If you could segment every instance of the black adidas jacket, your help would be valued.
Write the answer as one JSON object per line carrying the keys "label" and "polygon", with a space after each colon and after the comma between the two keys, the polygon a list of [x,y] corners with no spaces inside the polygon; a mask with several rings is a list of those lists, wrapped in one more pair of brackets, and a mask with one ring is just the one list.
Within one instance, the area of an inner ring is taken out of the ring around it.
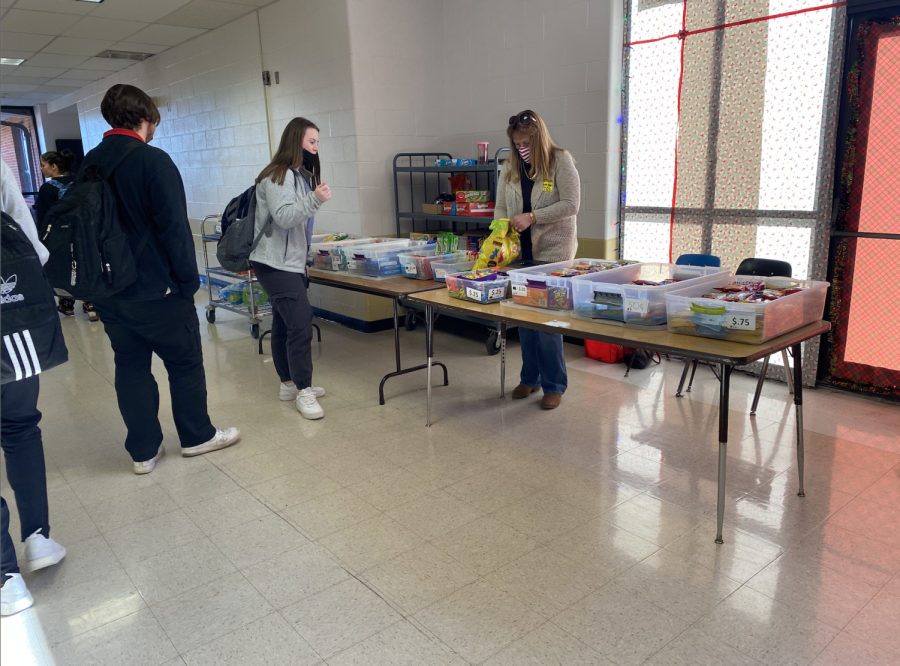
{"label": "black adidas jacket", "polygon": [[[177,167],[167,153],[148,144],[139,149],[120,166],[108,181],[119,203],[120,220],[129,237],[132,251],[136,252],[143,234],[148,227],[153,228],[150,240],[136,261],[138,277],[137,282],[112,297],[123,300],[151,300],[164,298],[168,290],[191,298],[199,288],[199,277],[194,244],[188,219],[184,185]],[[86,155],[81,168],[93,165],[104,166],[115,159],[129,143],[140,139],[124,135],[110,135]]]}

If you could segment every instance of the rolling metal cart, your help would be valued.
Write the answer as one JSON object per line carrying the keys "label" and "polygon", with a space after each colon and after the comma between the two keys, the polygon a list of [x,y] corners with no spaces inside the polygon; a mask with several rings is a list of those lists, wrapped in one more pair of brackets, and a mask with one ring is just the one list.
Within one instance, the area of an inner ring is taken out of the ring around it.
{"label": "rolling metal cart", "polygon": [[[217,243],[221,238],[221,234],[216,232],[215,225],[220,221],[221,215],[211,215],[204,218],[201,222],[199,235],[203,251],[209,301],[206,307],[206,318],[209,323],[216,323],[216,309],[220,308],[250,318],[250,332],[253,339],[260,339],[260,325],[262,318],[272,314],[271,303],[260,304],[256,302],[256,294],[253,286],[259,283],[252,271],[245,274],[239,274],[231,272],[219,267],[211,267],[209,263],[208,248],[209,243]],[[249,303],[230,303],[213,293],[212,277],[223,278],[228,282],[246,281],[250,284],[249,295]],[[211,223],[214,227],[211,233],[207,233],[207,227]]]}
{"label": "rolling metal cart", "polygon": [[[442,175],[450,176],[463,173],[473,175],[473,188],[491,191],[491,200],[495,199],[501,164],[501,154],[510,150],[505,147],[496,151],[494,159],[488,164],[469,166],[433,166],[434,159],[453,159],[450,153],[398,153],[393,162],[397,237],[409,232],[462,231],[490,225],[491,219],[475,217],[427,214],[416,210],[424,203],[429,203],[442,192]],[[499,324],[487,320],[455,313],[442,313],[455,318],[485,326],[488,331],[486,350],[489,355],[499,354],[501,347]],[[414,331],[420,321],[424,324],[423,313],[402,298],[401,303],[407,310],[404,322],[405,330]],[[409,231],[403,228],[402,220],[410,220]],[[401,209],[401,188],[403,192]]]}

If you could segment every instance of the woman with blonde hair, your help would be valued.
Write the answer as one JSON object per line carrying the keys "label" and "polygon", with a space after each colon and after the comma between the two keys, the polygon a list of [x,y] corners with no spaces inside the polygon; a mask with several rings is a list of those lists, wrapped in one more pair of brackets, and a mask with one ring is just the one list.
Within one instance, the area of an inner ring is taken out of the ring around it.
{"label": "woman with blonde hair", "polygon": [[283,401],[294,401],[297,409],[305,419],[321,419],[325,414],[316,399],[324,395],[324,389],[312,386],[312,312],[307,293],[309,283],[306,273],[307,256],[314,225],[314,215],[331,197],[330,188],[322,182],[319,158],[319,128],[308,119],[297,117],[288,122],[273,160],[259,175],[256,181],[257,206],[255,224],[255,235],[268,228],[250,257],[257,278],[270,297],[273,310],[271,345],[274,367],[281,380],[279,398]]}
{"label": "woman with blonde hair", "polygon": [[[503,165],[498,183],[495,218],[508,219],[520,234],[523,259],[550,263],[574,259],[577,249],[576,217],[580,203],[580,180],[572,156],[554,143],[544,122],[536,112],[526,110],[510,118],[507,131],[510,142],[510,157]],[[520,383],[513,391],[513,399],[524,399],[541,388],[543,392],[542,409],[557,408],[567,387],[567,379],[562,336],[520,327],[519,331],[523,361]]]}

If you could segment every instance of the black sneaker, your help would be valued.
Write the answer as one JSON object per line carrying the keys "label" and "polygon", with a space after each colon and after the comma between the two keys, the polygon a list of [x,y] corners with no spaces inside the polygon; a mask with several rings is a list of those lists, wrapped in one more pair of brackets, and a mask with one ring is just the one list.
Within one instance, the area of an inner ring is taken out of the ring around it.
{"label": "black sneaker", "polygon": [[74,316],[74,300],[60,298],[58,305],[58,311],[63,314],[67,316]]}
{"label": "black sneaker", "polygon": [[83,304],[83,312],[89,315],[89,321],[95,322],[99,320],[99,317],[95,310],[94,306],[91,303],[85,302]]}

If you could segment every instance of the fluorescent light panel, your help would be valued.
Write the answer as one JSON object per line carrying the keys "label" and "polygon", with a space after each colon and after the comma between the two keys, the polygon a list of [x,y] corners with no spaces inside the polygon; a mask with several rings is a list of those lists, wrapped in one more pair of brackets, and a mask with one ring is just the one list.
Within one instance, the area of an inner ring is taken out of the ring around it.
{"label": "fluorescent light panel", "polygon": [[22,64],[26,59],[12,58],[0,58],[0,65],[6,65],[17,66]]}

